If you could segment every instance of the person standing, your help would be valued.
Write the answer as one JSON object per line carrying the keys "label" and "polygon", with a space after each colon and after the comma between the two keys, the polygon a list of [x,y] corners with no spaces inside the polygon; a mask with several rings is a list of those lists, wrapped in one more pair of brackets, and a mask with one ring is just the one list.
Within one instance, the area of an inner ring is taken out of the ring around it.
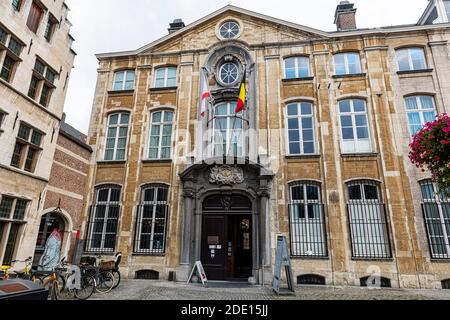
{"label": "person standing", "polygon": [[53,271],[54,268],[57,267],[60,261],[61,246],[62,238],[59,222],[54,221],[51,226],[52,231],[46,242],[44,252],[39,261],[38,271]]}

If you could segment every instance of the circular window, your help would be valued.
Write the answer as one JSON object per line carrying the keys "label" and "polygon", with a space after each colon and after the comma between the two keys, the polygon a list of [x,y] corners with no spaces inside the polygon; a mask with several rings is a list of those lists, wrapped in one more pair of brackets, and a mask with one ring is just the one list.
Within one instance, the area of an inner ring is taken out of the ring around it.
{"label": "circular window", "polygon": [[220,28],[220,36],[225,39],[231,39],[235,38],[239,35],[240,31],[240,29],[239,24],[234,21],[226,21]]}
{"label": "circular window", "polygon": [[226,85],[231,85],[235,83],[238,79],[239,75],[239,68],[237,64],[233,62],[227,62],[222,65],[219,70],[219,78],[222,83]]}

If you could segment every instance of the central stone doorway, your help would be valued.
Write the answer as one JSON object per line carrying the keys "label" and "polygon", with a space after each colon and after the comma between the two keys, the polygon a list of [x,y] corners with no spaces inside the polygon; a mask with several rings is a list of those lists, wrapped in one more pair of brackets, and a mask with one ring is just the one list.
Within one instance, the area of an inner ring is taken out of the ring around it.
{"label": "central stone doorway", "polygon": [[233,196],[227,196],[217,195],[205,199],[203,210],[201,248],[201,257],[205,271],[210,280],[247,281],[253,274],[253,222],[252,208],[250,200],[244,196],[237,195]]}

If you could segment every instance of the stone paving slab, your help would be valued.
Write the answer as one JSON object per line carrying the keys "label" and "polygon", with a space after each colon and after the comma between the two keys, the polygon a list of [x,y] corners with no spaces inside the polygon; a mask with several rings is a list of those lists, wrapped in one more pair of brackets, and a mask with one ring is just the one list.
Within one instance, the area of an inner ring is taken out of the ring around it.
{"label": "stone paving slab", "polygon": [[135,280],[123,280],[118,288],[107,294],[100,294],[96,293],[90,300],[450,300],[450,290],[418,290],[396,289],[373,289],[353,287],[309,286],[299,286],[295,296],[276,296],[272,291],[270,287],[252,286],[248,286],[241,284],[211,283],[209,287],[205,288],[200,285],[189,285],[180,283],[157,281]]}

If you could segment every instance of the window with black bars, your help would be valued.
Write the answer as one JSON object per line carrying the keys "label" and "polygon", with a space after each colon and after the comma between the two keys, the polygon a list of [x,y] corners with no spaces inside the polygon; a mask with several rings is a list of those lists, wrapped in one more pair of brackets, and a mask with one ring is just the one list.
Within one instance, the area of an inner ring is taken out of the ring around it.
{"label": "window with black bars", "polygon": [[421,188],[423,200],[422,207],[430,249],[431,259],[450,259],[450,198],[443,193],[438,194],[436,188],[430,179],[421,183]]}
{"label": "window with black bars", "polygon": [[138,217],[136,223],[136,229],[134,251],[139,254],[154,255],[165,255],[165,250],[167,227],[167,222],[169,210],[168,201],[168,187],[164,185],[150,185],[143,188],[141,194],[141,202],[138,208]]}
{"label": "window with black bars", "polygon": [[120,203],[121,188],[117,186],[106,186],[96,189],[95,203],[91,206],[90,217],[88,224],[88,228],[85,251],[93,253],[113,253],[116,247],[118,228],[121,208]]}
{"label": "window with black bars", "polygon": [[387,259],[392,258],[388,225],[386,215],[386,209],[382,200],[380,188],[378,183],[373,181],[360,181],[348,183],[348,202],[347,206],[349,221],[352,250],[352,256],[356,259]]}
{"label": "window with black bars", "polygon": [[289,210],[291,242],[291,255],[294,257],[327,257],[328,254],[327,249],[326,226],[324,216],[324,206],[322,202],[321,192],[321,188],[318,183],[308,182],[299,182],[290,185],[290,197]]}

